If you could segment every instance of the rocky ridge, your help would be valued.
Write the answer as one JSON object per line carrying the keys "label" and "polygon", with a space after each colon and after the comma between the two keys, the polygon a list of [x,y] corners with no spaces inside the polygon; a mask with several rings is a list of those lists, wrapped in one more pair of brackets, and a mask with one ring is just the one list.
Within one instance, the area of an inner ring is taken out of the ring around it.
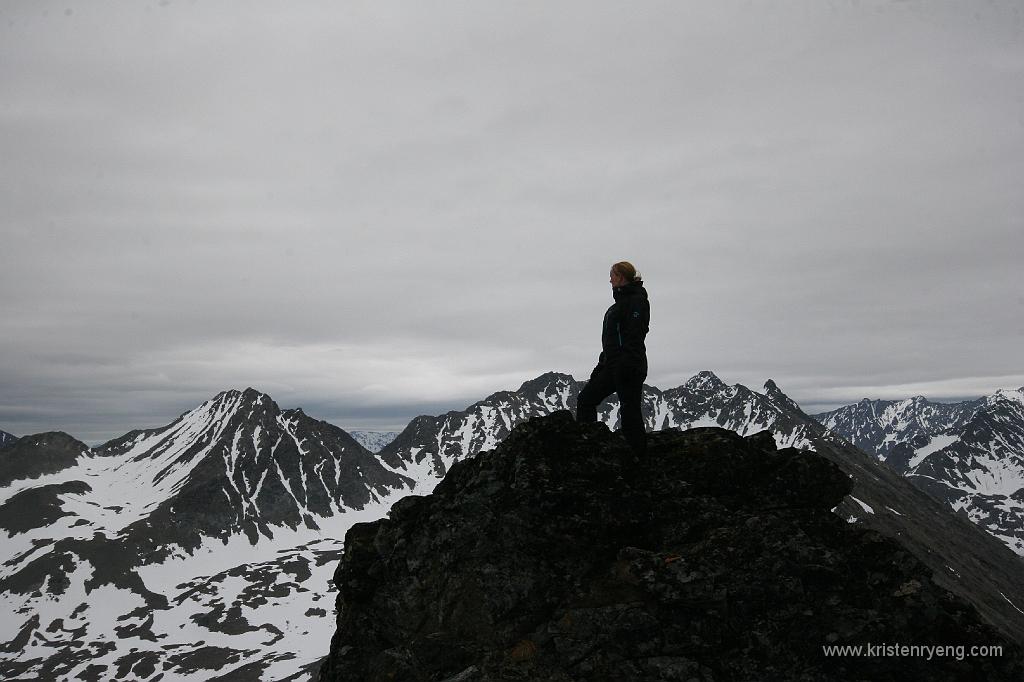
{"label": "rocky ridge", "polygon": [[[931,570],[901,544],[869,528],[847,522],[831,512],[851,491],[850,477],[824,457],[792,448],[779,449],[771,432],[746,436],[716,427],[650,433],[649,460],[636,465],[623,441],[601,424],[579,425],[564,410],[519,425],[493,452],[456,462],[430,496],[408,496],[394,505],[387,519],[351,526],[334,580],[338,588],[338,628],[318,680],[444,680],[448,681],[533,680],[965,679],[1014,680],[1024,675],[1020,645],[986,622],[974,605],[937,585]],[[884,642],[1002,646],[1002,656],[877,657],[825,656],[824,646]]]}
{"label": "rocky ridge", "polygon": [[[852,490],[832,510],[850,523],[864,525],[909,545],[934,572],[939,584],[978,605],[985,617],[1024,643],[1024,571],[1020,560],[997,537],[998,524],[978,525],[952,514],[948,504],[924,492],[878,458],[852,446],[840,433],[833,432],[804,412],[769,378],[760,393],[739,384],[729,385],[710,371],[701,371],[679,387],[663,390],[645,385],[643,412],[649,433],[664,428],[723,427],[744,436],[769,429],[778,447],[792,446],[811,449],[832,460],[851,478]],[[560,410],[574,410],[579,388],[584,384],[565,374],[550,372],[524,383],[515,391],[500,391],[459,411],[451,411],[443,415],[417,417],[380,455],[391,469],[416,480],[415,494],[428,494],[452,464],[496,447],[519,423]],[[612,430],[618,426],[618,403],[614,394],[599,407],[598,418]],[[892,411],[898,418],[893,422],[910,421],[907,408]],[[935,426],[940,420],[933,415],[923,415],[920,421]],[[1010,516],[1002,520],[1018,531],[1023,527]]]}

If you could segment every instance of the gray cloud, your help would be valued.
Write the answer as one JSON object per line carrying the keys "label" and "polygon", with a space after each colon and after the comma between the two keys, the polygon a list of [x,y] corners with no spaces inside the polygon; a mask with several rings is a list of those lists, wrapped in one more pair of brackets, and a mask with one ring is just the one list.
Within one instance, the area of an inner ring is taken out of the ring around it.
{"label": "gray cloud", "polygon": [[346,427],[400,428],[411,415],[452,410],[553,368],[584,378],[596,359],[610,263],[626,257],[644,272],[652,298],[649,382],[667,389],[703,368],[756,388],[769,376],[809,410],[866,397],[900,397],[915,392],[946,400],[1024,384],[1019,351],[1024,335],[1020,177],[1024,176],[1024,17],[1018,3],[834,2],[820,3],[303,3],[300,8],[273,3],[6,3],[0,7],[0,230],[0,428],[20,434],[60,428],[93,443],[141,426],[161,425],[221,389],[250,386]]}

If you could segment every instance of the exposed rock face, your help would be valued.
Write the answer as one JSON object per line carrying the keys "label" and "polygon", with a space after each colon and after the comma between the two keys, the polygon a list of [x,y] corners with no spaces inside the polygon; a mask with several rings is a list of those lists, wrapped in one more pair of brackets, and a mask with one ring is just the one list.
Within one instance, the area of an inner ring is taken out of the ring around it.
{"label": "exposed rock face", "polygon": [[[318,680],[440,680],[466,682],[492,680],[651,680],[1022,679],[1022,649],[982,620],[975,607],[934,584],[930,570],[895,541],[830,513],[850,491],[850,479],[828,459],[792,448],[777,450],[771,432],[746,437],[717,427],[649,433],[649,460],[635,465],[624,442],[602,424],[580,425],[565,410],[519,425],[492,453],[455,462],[431,496],[408,496],[394,505],[388,519],[354,525],[346,535],[344,554],[334,579],[339,588],[338,628]],[[1001,656],[825,656],[824,646],[883,644],[1003,646]]]}
{"label": "exposed rock face", "polygon": [[870,400],[866,398],[857,403],[844,406],[832,411],[813,415],[813,417],[834,432],[839,434],[863,451],[873,454],[900,473],[904,474],[919,451],[934,450],[933,441],[945,434],[953,433],[961,429],[984,403],[983,399],[953,403],[935,403],[919,395],[903,400]]}
{"label": "exposed rock face", "polygon": [[999,391],[983,400],[983,404],[963,427],[948,437],[951,442],[921,459],[906,474],[909,480],[938,498],[947,502],[955,509],[964,510],[970,519],[1004,541],[1020,555],[1024,555],[1024,388],[1011,391]]}
{"label": "exposed rock face", "polygon": [[48,432],[32,435],[6,442],[0,455],[0,486],[5,486],[20,478],[37,478],[42,475],[59,472],[75,464],[82,455],[89,449],[87,445],[62,432]]}

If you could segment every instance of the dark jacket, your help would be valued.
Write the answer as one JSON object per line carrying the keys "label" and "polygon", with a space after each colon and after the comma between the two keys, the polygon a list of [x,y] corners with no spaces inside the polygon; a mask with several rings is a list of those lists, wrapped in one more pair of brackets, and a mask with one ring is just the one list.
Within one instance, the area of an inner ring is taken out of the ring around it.
{"label": "dark jacket", "polygon": [[613,366],[628,364],[646,371],[647,365],[646,350],[644,339],[649,330],[650,308],[647,293],[641,282],[634,282],[612,289],[615,302],[605,313],[602,332],[602,352],[598,363]]}

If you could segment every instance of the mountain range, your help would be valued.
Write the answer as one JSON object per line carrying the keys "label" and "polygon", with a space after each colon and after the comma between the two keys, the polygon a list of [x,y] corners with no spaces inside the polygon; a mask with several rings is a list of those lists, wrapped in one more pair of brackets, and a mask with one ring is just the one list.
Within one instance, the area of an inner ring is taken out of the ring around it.
{"label": "mountain range", "polygon": [[[514,426],[533,417],[567,409],[574,410],[581,383],[568,374],[549,372],[524,383],[515,391],[498,392],[459,411],[451,411],[441,416],[418,416],[389,444],[379,452],[380,458],[395,470],[401,470],[417,482],[417,494],[426,494],[441,480],[453,462],[493,448],[506,437]],[[763,394],[741,385],[727,385],[710,371],[702,371],[677,388],[664,391],[644,385],[641,410],[648,430],[718,426],[746,435],[767,429],[772,431],[778,446],[808,447],[817,440],[841,442],[807,415],[770,380],[765,383]],[[618,401],[614,395],[599,406],[598,418],[615,431],[619,426]]]}
{"label": "mountain range", "polygon": [[[568,375],[551,372],[524,383],[517,391],[500,391],[462,410],[417,418],[376,454],[340,428],[306,415],[301,409],[281,410],[270,397],[253,389],[225,391],[159,429],[135,430],[92,449],[60,432],[28,435],[0,448],[0,517],[6,560],[0,569],[0,596],[7,613],[0,636],[0,675],[5,679],[155,679],[162,674],[178,679],[307,679],[326,652],[333,629],[331,574],[342,554],[342,539],[353,524],[383,517],[398,498],[429,494],[454,464],[497,447],[517,425],[539,416],[573,408],[581,384]],[[724,383],[711,372],[701,372],[676,389],[644,388],[643,412],[649,430],[724,427],[745,437],[768,430],[777,447],[812,449],[836,463],[852,479],[852,491],[832,510],[845,519],[899,539],[933,571],[938,584],[972,603],[989,623],[1024,643],[1024,591],[1019,560],[995,539],[947,510],[877,458],[852,446],[843,435],[807,415],[769,379],[762,392]],[[614,397],[600,406],[599,419],[613,429],[618,426],[618,405]]]}
{"label": "mountain range", "polygon": [[1003,541],[1018,554],[1024,555],[1024,391],[1024,387],[1014,390],[1001,390],[980,399],[953,403],[936,403],[919,396],[899,401],[864,400],[814,417],[833,432],[841,435],[863,451],[870,453],[923,489],[969,517],[975,523]]}

